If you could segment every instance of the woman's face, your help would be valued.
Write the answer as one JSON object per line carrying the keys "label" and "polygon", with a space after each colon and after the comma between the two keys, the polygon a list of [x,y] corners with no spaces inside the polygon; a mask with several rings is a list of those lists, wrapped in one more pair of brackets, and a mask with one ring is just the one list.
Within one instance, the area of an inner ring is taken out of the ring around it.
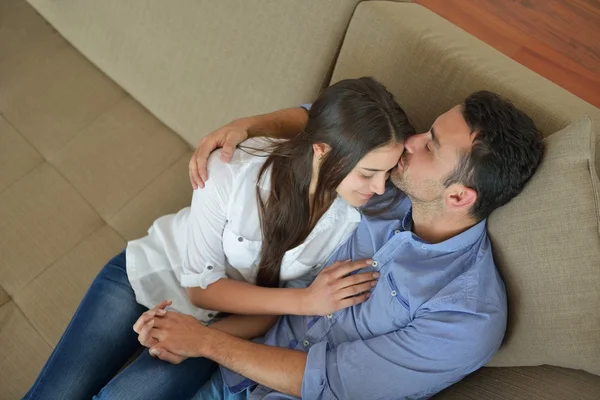
{"label": "woman's face", "polygon": [[387,180],[392,169],[396,167],[404,148],[403,143],[392,143],[390,144],[373,150],[360,160],[353,170],[344,179],[336,189],[337,193],[349,204],[356,207],[363,206],[375,194],[380,195],[384,193],[386,180]]}

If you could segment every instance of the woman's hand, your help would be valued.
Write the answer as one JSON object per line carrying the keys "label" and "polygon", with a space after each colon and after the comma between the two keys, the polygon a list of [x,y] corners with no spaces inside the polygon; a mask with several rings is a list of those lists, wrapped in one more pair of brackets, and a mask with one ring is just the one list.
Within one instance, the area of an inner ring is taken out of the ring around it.
{"label": "woman's hand", "polygon": [[356,262],[349,261],[339,261],[326,268],[319,274],[315,280],[305,291],[303,298],[302,307],[304,315],[316,315],[325,316],[337,311],[366,301],[370,295],[370,289],[376,286],[379,273],[373,271],[360,273],[353,275],[348,275],[353,272],[371,265],[372,261],[368,260],[354,261]]}
{"label": "woman's hand", "polygon": [[[150,348],[158,343],[157,339],[151,336],[151,333],[154,328],[156,317],[160,317],[166,315],[167,311],[164,309],[171,305],[172,301],[163,301],[152,309],[145,312],[141,315],[133,326],[133,330],[138,334],[138,341],[144,346],[150,349]],[[184,361],[186,357],[173,354],[163,354],[163,357],[166,357],[170,363],[178,364]],[[154,357],[156,354],[151,352],[150,354]]]}
{"label": "woman's hand", "polygon": [[218,148],[222,148],[221,155],[221,161],[227,163],[230,161],[237,145],[246,140],[249,136],[248,130],[250,127],[248,118],[241,118],[233,121],[209,134],[200,140],[196,149],[189,163],[189,175],[191,184],[194,189],[203,188],[205,183],[208,179],[207,166],[208,159],[211,153]]}
{"label": "woman's hand", "polygon": [[165,308],[173,304],[171,301],[167,301],[163,301],[153,308],[143,313],[133,325],[133,330],[139,335],[138,339],[143,346],[150,348],[153,344],[157,342],[151,338],[147,337],[141,337],[142,330],[144,326],[151,322],[156,315],[163,315],[166,313]]}

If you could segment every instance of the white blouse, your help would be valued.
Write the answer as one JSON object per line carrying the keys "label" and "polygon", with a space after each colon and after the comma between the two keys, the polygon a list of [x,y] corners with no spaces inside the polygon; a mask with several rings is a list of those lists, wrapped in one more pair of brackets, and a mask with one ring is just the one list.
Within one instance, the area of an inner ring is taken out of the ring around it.
{"label": "white blouse", "polygon": [[[256,193],[257,177],[266,158],[237,149],[231,162],[227,164],[220,162],[220,151],[213,152],[208,161],[210,177],[204,188],[193,191],[191,207],[186,207],[177,213],[158,218],[149,229],[147,236],[129,242],[126,251],[126,264],[129,280],[134,290],[137,302],[150,308],[164,300],[173,300],[172,309],[194,316],[201,321],[208,322],[216,315],[216,311],[199,309],[190,303],[184,287],[205,287],[220,279],[227,278],[255,283],[262,242]],[[333,252],[356,228],[360,220],[360,212],[338,197],[320,219],[313,230],[302,244],[286,252],[280,270],[280,281],[289,281],[317,271],[328,259]],[[259,185],[265,197],[270,189],[270,171],[266,171]],[[264,139],[250,139],[243,144],[249,147],[262,148],[266,143]]]}

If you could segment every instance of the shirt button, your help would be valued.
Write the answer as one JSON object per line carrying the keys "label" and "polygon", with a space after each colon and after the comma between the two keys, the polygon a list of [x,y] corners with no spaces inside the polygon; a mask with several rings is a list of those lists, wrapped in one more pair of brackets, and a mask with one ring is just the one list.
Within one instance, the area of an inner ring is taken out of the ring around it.
{"label": "shirt button", "polygon": [[303,343],[304,347],[308,347],[310,344],[311,343],[307,340],[306,339]]}
{"label": "shirt button", "polygon": [[208,316],[209,318],[213,318],[214,316],[214,314],[213,313],[209,313]]}
{"label": "shirt button", "polygon": [[400,233],[401,233],[401,231],[397,229],[397,230],[394,231],[395,236],[396,235]]}
{"label": "shirt button", "polygon": [[213,270],[213,266],[212,265],[208,265],[207,268],[207,270]]}
{"label": "shirt button", "polygon": [[238,237],[238,242],[243,242],[244,239],[242,237]]}
{"label": "shirt button", "polygon": [[377,261],[373,261],[372,264],[373,267],[377,267],[378,266],[378,262]]}
{"label": "shirt button", "polygon": [[394,290],[392,290],[391,295],[392,296],[396,296],[397,294],[398,293]]}
{"label": "shirt button", "polygon": [[332,319],[333,315],[332,314],[328,314],[327,317],[328,319]]}

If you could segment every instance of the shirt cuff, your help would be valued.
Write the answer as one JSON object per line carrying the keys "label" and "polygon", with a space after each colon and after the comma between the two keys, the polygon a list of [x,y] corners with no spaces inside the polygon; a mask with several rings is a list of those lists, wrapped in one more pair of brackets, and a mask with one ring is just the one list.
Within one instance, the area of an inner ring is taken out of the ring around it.
{"label": "shirt cuff", "polygon": [[205,289],[210,285],[215,282],[219,280],[227,277],[224,271],[222,270],[209,269],[208,266],[200,274],[195,274],[183,273],[180,278],[180,283],[182,287],[199,287]]}
{"label": "shirt cuff", "polygon": [[329,397],[322,395],[326,387],[327,380],[326,377],[326,368],[328,344],[325,340],[316,344],[310,348],[308,353],[306,367],[305,367],[301,391],[301,398],[312,399],[322,398],[324,399]]}

